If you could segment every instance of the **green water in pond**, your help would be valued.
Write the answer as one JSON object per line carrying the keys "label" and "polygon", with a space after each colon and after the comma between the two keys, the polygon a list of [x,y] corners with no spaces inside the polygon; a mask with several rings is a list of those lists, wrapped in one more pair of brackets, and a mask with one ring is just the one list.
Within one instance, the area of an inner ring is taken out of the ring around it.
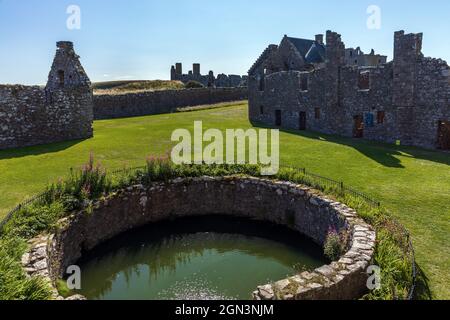
{"label": "green water in pond", "polygon": [[90,299],[111,300],[121,299],[148,300],[185,300],[250,299],[253,291],[260,285],[280,280],[299,271],[311,270],[326,263],[320,247],[289,229],[266,223],[225,217],[197,217],[153,224],[122,235],[102,245],[85,255],[79,263],[82,273],[82,290],[78,292]]}

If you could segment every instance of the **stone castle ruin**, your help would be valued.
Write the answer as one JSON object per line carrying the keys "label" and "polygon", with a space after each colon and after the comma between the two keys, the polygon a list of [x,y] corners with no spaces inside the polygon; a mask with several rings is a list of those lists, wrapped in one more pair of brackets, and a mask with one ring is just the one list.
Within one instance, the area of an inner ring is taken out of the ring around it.
{"label": "stone castle ruin", "polygon": [[249,117],[252,122],[298,130],[308,130],[357,138],[363,138],[391,143],[419,146],[425,148],[450,150],[450,68],[446,62],[440,59],[426,58],[422,53],[422,34],[405,34],[404,30],[395,33],[393,62],[386,62],[386,57],[372,53],[366,56],[358,49],[346,48],[339,34],[327,30],[325,43],[322,35],[317,35],[314,40],[292,38],[285,36],[279,45],[269,45],[254,64],[249,71]]}
{"label": "stone castle ruin", "polygon": [[209,71],[208,75],[202,75],[200,69],[200,63],[193,63],[193,70],[189,71],[188,74],[183,74],[183,70],[182,63],[177,63],[171,67],[171,81],[180,81],[184,83],[191,81],[195,81],[201,83],[205,87],[221,87],[225,88],[238,87],[243,87],[247,86],[247,76],[232,75],[220,74],[216,78],[213,71]]}
{"label": "stone castle ruin", "polygon": [[71,42],[58,42],[56,54],[48,78],[46,87],[15,85],[0,85],[0,149],[15,148],[71,140],[90,138],[93,134],[92,124],[93,120],[93,98],[90,81],[81,64]]}

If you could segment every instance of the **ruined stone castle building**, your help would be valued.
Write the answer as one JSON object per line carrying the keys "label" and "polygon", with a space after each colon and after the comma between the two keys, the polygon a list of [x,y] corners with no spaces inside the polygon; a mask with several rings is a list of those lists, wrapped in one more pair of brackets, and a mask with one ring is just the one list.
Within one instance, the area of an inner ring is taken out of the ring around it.
{"label": "ruined stone castle building", "polygon": [[[407,34],[403,31],[396,32],[394,38],[394,60],[386,63],[381,56],[371,53],[372,58],[349,60],[350,49],[346,49],[340,35],[327,30],[325,43],[322,35],[317,35],[314,40],[292,38],[285,36],[279,45],[269,45],[254,64],[249,71],[249,117],[252,122],[289,129],[308,130],[351,137],[411,145],[434,149],[443,149],[450,150],[450,68],[446,62],[440,59],[426,58],[422,53],[422,34]],[[362,56],[360,52],[353,52],[357,57]]]}
{"label": "ruined stone castle building", "polygon": [[209,71],[208,75],[202,75],[200,70],[201,66],[199,63],[193,63],[193,70],[189,71],[188,74],[183,74],[183,68],[182,63],[177,63],[171,67],[171,81],[180,81],[184,83],[191,81],[195,81],[201,83],[205,87],[240,87],[247,86],[247,76],[232,75],[220,74],[216,78],[213,71]]}
{"label": "ruined stone castle building", "polygon": [[365,54],[358,46],[356,49],[352,48],[345,49],[345,61],[346,65],[369,66],[376,66],[387,63],[387,56],[378,54],[375,54],[375,50],[372,49],[370,54]]}
{"label": "ruined stone castle building", "polygon": [[58,42],[56,54],[48,77],[48,81],[45,87],[16,85],[0,85],[0,149],[16,148],[62,141],[89,138],[93,135],[92,123],[93,119],[93,98],[90,81],[80,62],[71,42]]}

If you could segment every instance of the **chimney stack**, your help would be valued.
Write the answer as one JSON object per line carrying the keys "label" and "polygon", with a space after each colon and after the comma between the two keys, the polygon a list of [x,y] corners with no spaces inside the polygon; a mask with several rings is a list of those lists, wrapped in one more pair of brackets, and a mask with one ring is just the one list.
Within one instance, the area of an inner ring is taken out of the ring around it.
{"label": "chimney stack", "polygon": [[324,36],[323,34],[319,34],[315,36],[315,41],[319,43],[319,44],[323,44]]}

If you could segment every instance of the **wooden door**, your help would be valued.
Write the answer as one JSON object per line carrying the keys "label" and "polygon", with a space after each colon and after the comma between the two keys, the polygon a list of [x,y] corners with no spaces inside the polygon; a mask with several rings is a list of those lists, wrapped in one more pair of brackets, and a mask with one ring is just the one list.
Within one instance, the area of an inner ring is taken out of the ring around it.
{"label": "wooden door", "polygon": [[275,113],[275,125],[279,127],[280,126],[282,125],[282,115],[281,110],[276,110]]}
{"label": "wooden door", "polygon": [[439,121],[438,140],[438,148],[444,150],[450,150],[450,121]]}
{"label": "wooden door", "polygon": [[300,112],[299,115],[299,130],[306,130],[306,112]]}
{"label": "wooden door", "polygon": [[362,115],[359,115],[354,117],[354,132],[353,134],[354,138],[363,138],[364,134],[364,120]]}

